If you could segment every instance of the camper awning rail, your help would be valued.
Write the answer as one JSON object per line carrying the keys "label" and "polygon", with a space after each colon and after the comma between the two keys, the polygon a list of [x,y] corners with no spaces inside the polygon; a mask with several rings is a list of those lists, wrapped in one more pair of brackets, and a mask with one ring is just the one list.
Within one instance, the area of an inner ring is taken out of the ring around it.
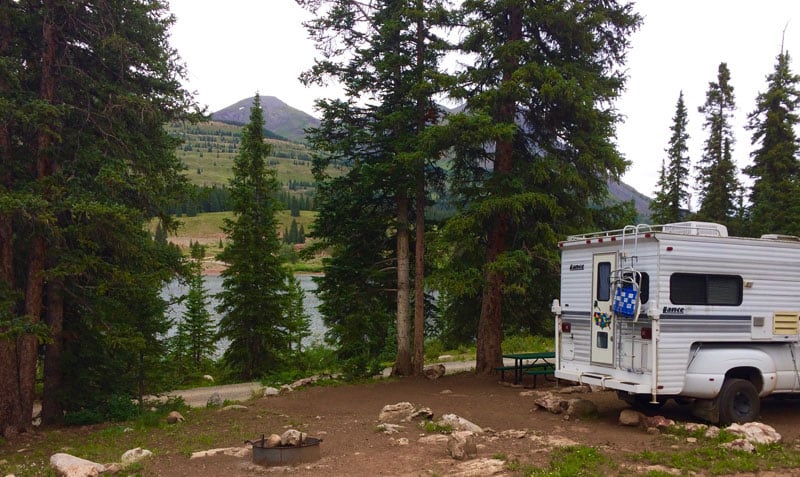
{"label": "camper awning rail", "polygon": [[[656,225],[639,224],[638,226],[629,226],[623,229],[601,231],[584,234],[568,236],[566,242],[594,240],[595,239],[610,237],[619,237],[636,235],[640,235],[651,233],[664,233],[684,235],[723,237],[728,237],[727,229],[724,225],[715,223],[691,221],[692,222],[685,222]],[[635,234],[631,234],[632,229],[636,230]]]}

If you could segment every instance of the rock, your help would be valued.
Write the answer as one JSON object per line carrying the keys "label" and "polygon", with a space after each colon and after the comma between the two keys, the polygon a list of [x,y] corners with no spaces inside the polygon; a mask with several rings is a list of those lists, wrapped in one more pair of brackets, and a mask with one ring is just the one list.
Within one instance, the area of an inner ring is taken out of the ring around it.
{"label": "rock", "polygon": [[193,459],[208,457],[218,455],[224,455],[233,457],[244,458],[249,457],[251,453],[251,447],[230,447],[228,448],[219,448],[195,452],[190,456],[190,460]]}
{"label": "rock", "polygon": [[243,411],[248,409],[248,407],[243,405],[229,405],[224,407],[219,411]]}
{"label": "rock", "polygon": [[429,407],[424,407],[415,410],[410,416],[410,420],[432,420],[434,416],[433,412]]}
{"label": "rock", "polygon": [[705,432],[705,437],[710,438],[714,438],[718,436],[720,432],[719,428],[715,426],[710,426]]}
{"label": "rock", "polygon": [[299,431],[295,429],[289,429],[283,433],[280,437],[282,447],[283,446],[298,446],[306,440],[306,434]]}
{"label": "rock", "polygon": [[506,462],[499,459],[476,459],[470,461],[461,463],[456,466],[452,472],[447,475],[450,477],[479,477],[495,475],[506,475]]}
{"label": "rock", "polygon": [[289,386],[293,389],[295,389],[301,387],[307,386],[314,383],[316,381],[317,377],[307,377],[298,380],[294,382]]}
{"label": "rock", "polygon": [[203,375],[203,379],[210,382],[214,382],[214,380],[213,376],[206,374],[207,375]]}
{"label": "rock", "polygon": [[288,385],[285,384],[280,387],[280,394],[282,394],[289,393],[293,391],[293,388],[289,385]]}
{"label": "rock", "polygon": [[662,416],[656,415],[658,416],[644,416],[642,420],[642,426],[649,428],[656,428],[662,430],[675,425],[675,422]]}
{"label": "rock", "polygon": [[264,390],[264,397],[279,396],[280,392],[277,388],[271,387],[266,387]]}
{"label": "rock", "polygon": [[452,394],[453,392],[453,391],[449,389],[445,389],[441,391],[440,390],[440,394]]}
{"label": "rock", "polygon": [[781,435],[770,426],[759,422],[750,422],[741,425],[735,423],[726,428],[727,431],[740,436],[744,439],[754,444],[768,444],[778,442],[781,440]]}
{"label": "rock", "polygon": [[450,436],[447,443],[447,450],[449,455],[456,460],[463,460],[477,456],[477,447],[475,441],[473,432],[469,431],[455,431]]}
{"label": "rock", "polygon": [[398,433],[405,427],[400,425],[387,423],[382,423],[376,428],[385,434],[391,434]]}
{"label": "rock", "polygon": [[506,430],[499,433],[499,437],[504,438],[516,439],[520,439],[526,437],[528,433],[526,430]]}
{"label": "rock", "polygon": [[549,411],[550,412],[556,414],[560,414],[566,411],[569,407],[569,401],[565,400],[559,396],[556,396],[549,392],[541,394],[538,398],[534,400],[534,404]]}
{"label": "rock", "polygon": [[436,358],[440,361],[448,361],[453,359],[453,356],[449,354],[444,354],[446,355],[441,355]]}
{"label": "rock", "polygon": [[569,400],[567,409],[565,412],[567,416],[579,418],[584,418],[596,416],[598,412],[598,409],[595,403],[586,399],[579,398]]}
{"label": "rock", "polygon": [[462,417],[452,414],[445,414],[439,421],[439,423],[451,426],[454,431],[469,431],[478,434],[483,433],[483,429],[479,426]]}
{"label": "rock", "polygon": [[445,375],[446,369],[443,364],[438,364],[423,368],[423,373],[425,377],[431,380],[435,380]]}
{"label": "rock", "polygon": [[404,437],[397,439],[397,445],[401,446],[405,446],[409,445],[409,441],[408,438]]}
{"label": "rock", "polygon": [[102,474],[111,475],[115,475],[122,471],[122,466],[118,463],[109,463],[104,466],[104,471],[100,473]]}
{"label": "rock", "polygon": [[167,424],[174,424],[178,422],[184,422],[185,418],[177,411],[172,411],[167,415],[166,420]]}
{"label": "rock", "polygon": [[281,436],[276,434],[272,434],[268,437],[267,437],[264,444],[266,448],[273,448],[281,445]]}
{"label": "rock", "polygon": [[55,474],[59,477],[92,477],[97,476],[105,470],[105,466],[100,464],[64,453],[56,453],[50,457],[50,466],[55,470]]}
{"label": "rock", "polygon": [[449,440],[449,436],[444,434],[433,434],[425,436],[419,438],[417,442],[424,444],[440,444],[445,443]]}
{"label": "rock", "polygon": [[639,426],[644,416],[641,412],[636,411],[632,409],[626,408],[628,409],[623,409],[620,413],[618,421],[619,424],[625,426]]}
{"label": "rock", "polygon": [[218,392],[215,392],[208,398],[207,403],[207,407],[219,407],[223,405],[223,400],[221,396]]}
{"label": "rock", "polygon": [[756,451],[755,446],[749,441],[745,439],[741,438],[727,443],[721,444],[721,447],[723,447],[735,450],[752,453]]}
{"label": "rock", "polygon": [[138,448],[131,449],[122,454],[120,461],[125,467],[131,464],[139,461],[148,457],[152,456],[152,452],[148,450],[137,447]]}
{"label": "rock", "polygon": [[400,402],[400,403],[385,405],[381,411],[378,418],[379,422],[402,422],[410,420],[411,416],[415,410],[412,404],[408,402]]}

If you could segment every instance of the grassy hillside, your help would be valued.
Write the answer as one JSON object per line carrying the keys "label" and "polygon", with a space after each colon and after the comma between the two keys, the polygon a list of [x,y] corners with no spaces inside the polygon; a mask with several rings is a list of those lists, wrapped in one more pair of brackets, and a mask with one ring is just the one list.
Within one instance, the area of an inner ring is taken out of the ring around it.
{"label": "grassy hillside", "polygon": [[[178,150],[178,156],[187,166],[187,176],[193,184],[209,186],[218,185],[227,185],[232,175],[233,160],[238,152],[242,127],[213,121],[199,124],[178,123],[168,126],[168,132],[184,141]],[[273,146],[268,162],[277,172],[279,181],[285,186],[291,181],[311,185],[314,181],[311,171],[311,151],[303,144],[272,139],[267,140]]]}

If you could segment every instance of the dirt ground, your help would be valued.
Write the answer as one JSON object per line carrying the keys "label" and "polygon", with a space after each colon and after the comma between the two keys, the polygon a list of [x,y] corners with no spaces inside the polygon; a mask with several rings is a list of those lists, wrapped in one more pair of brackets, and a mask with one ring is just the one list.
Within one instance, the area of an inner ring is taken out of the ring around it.
{"label": "dirt ground", "polygon": [[[367,476],[382,475],[403,476],[458,475],[462,463],[447,456],[446,443],[422,443],[418,440],[427,434],[414,423],[405,423],[399,433],[387,435],[376,430],[378,416],[384,405],[407,401],[417,407],[429,407],[436,417],[452,413],[467,419],[489,431],[477,439],[479,458],[503,457],[507,462],[518,461],[521,466],[547,467],[554,446],[577,444],[596,446],[603,454],[613,457],[649,450],[676,450],[693,444],[648,433],[643,429],[619,426],[617,422],[620,411],[627,406],[610,391],[579,395],[595,402],[599,409],[599,417],[587,420],[565,420],[563,416],[536,409],[528,390],[501,385],[496,377],[477,377],[472,372],[445,376],[435,381],[413,378],[381,381],[367,384],[304,388],[282,396],[257,399],[247,402],[248,410],[212,415],[212,422],[193,423],[190,416],[180,432],[192,432],[193,426],[217,427],[221,436],[246,434],[256,438],[263,434],[280,433],[291,427],[307,432],[309,436],[322,438],[320,460],[312,464],[302,464],[289,468],[264,468],[252,465],[249,458],[220,456],[190,459],[186,452],[160,453],[144,464],[143,476],[241,476],[283,474],[302,476]],[[762,404],[762,420],[782,434],[784,442],[796,442],[800,434],[800,401],[769,399]],[[658,414],[680,421],[695,421],[686,409],[669,402]],[[240,439],[222,437],[219,442],[209,443],[209,448],[243,446]],[[648,470],[632,462],[621,467],[623,475],[645,474]],[[540,379],[537,390],[548,390],[555,385]],[[785,471],[763,475],[788,475]],[[516,475],[507,469],[503,475]],[[401,438],[408,439],[408,444],[401,444]]]}

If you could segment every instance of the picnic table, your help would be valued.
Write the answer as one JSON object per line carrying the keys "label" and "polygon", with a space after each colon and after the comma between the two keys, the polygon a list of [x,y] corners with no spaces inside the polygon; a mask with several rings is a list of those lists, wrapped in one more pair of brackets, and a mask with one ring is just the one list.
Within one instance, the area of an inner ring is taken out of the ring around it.
{"label": "picnic table", "polygon": [[514,384],[519,384],[522,382],[523,374],[534,375],[534,386],[536,376],[541,375],[545,376],[554,374],[554,364],[555,352],[525,352],[523,353],[515,353],[503,354],[503,358],[514,359],[514,366],[501,366],[494,369],[501,372],[501,379],[504,380],[504,375],[505,371],[514,371]]}

